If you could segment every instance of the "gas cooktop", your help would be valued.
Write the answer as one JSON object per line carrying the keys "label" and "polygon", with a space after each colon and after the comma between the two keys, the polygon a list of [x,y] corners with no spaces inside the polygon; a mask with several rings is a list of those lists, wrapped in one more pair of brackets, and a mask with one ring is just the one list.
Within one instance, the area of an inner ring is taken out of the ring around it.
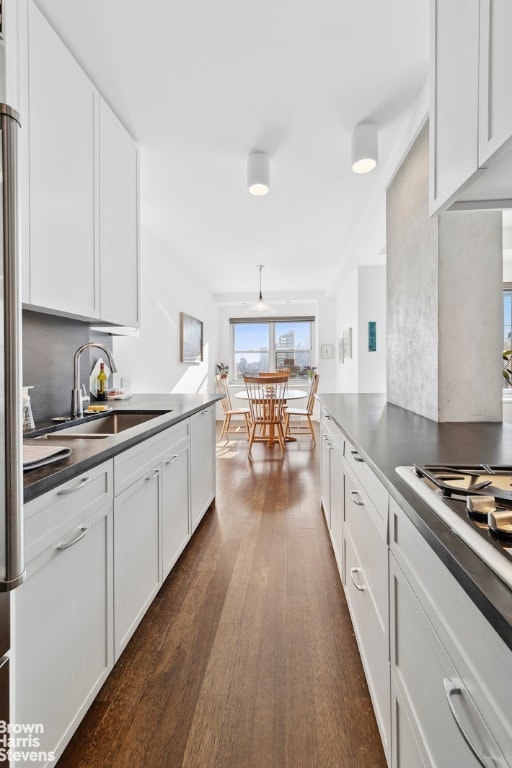
{"label": "gas cooktop", "polygon": [[512,588],[512,466],[443,464],[445,465],[417,465],[397,467],[396,472],[438,515],[469,546],[483,559],[508,586]]}

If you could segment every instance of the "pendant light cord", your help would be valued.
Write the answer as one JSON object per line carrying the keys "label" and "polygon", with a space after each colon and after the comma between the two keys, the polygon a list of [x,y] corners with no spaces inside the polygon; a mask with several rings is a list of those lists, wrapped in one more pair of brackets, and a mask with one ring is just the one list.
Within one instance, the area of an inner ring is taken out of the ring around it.
{"label": "pendant light cord", "polygon": [[262,301],[262,289],[261,285],[262,277],[262,270],[264,265],[256,265],[259,270],[259,300]]}

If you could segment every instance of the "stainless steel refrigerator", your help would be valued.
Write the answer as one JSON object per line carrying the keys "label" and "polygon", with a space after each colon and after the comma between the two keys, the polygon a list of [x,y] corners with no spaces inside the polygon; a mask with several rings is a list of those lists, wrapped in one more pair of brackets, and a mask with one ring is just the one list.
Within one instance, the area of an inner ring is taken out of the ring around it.
{"label": "stainless steel refrigerator", "polygon": [[0,181],[2,204],[0,220],[0,233],[3,250],[0,299],[2,305],[0,309],[0,344],[2,348],[0,359],[0,711],[0,721],[9,722],[10,607],[11,592],[24,580],[22,504],[22,490],[21,353],[21,324],[20,269],[18,254],[17,177],[17,137],[19,122],[18,114],[6,104],[0,104],[1,157],[0,162]]}

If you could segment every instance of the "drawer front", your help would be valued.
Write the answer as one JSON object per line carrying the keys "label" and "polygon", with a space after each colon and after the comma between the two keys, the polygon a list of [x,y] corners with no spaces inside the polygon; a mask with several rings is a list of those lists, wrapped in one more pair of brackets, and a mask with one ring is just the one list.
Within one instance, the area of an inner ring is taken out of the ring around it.
{"label": "drawer front", "polygon": [[153,468],[161,460],[163,455],[185,443],[189,440],[190,432],[190,423],[187,419],[182,422],[114,457],[114,496],[118,495],[139,479],[141,475]]}
{"label": "drawer front", "polygon": [[359,557],[349,533],[346,532],[344,540],[344,560],[346,572],[345,592],[366,676],[385,753],[389,760],[390,744],[390,679],[389,648],[387,626],[383,628],[381,620],[377,613],[374,601]]}
{"label": "drawer front", "polygon": [[[480,754],[503,756],[502,747],[493,746],[489,730],[495,731],[496,717],[488,703],[482,708],[473,698],[474,686],[470,694],[465,680],[449,656],[395,560],[390,557],[391,611],[391,657],[393,680],[401,694],[401,698],[408,703],[414,724],[433,766],[463,766],[467,768],[475,768],[482,764],[478,761],[469,745],[468,739]],[[506,765],[504,761],[493,763],[489,760],[488,765]],[[462,734],[462,729],[467,733],[467,740]]]}
{"label": "drawer front", "polygon": [[[495,728],[496,732],[512,733],[512,721],[510,685],[512,678],[512,652],[504,643],[430,547],[395,501],[390,499],[390,548],[434,629],[463,678],[478,709],[483,713],[490,706],[497,715]],[[507,745],[507,758],[512,766],[512,744]]]}
{"label": "drawer front", "polygon": [[41,552],[89,515],[113,498],[113,462],[110,460],[82,474],[53,490],[24,505],[25,560],[28,563]]}
{"label": "drawer front", "polygon": [[388,511],[388,492],[361,455],[349,441],[345,440],[344,454],[345,462],[350,469],[360,481],[363,488],[371,500],[381,520],[382,531],[387,529]]}

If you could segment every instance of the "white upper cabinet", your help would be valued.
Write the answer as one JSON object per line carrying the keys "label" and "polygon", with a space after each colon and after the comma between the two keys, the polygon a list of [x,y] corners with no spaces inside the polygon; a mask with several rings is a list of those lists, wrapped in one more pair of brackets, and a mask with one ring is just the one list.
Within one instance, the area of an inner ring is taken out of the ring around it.
{"label": "white upper cabinet", "polygon": [[430,168],[430,213],[435,214],[447,210],[511,207],[512,203],[512,109],[509,80],[512,64],[512,50],[509,43],[509,33],[512,28],[512,4],[507,0],[432,0],[431,11],[432,46],[431,51]]}
{"label": "white upper cabinet", "polygon": [[95,318],[99,318],[99,278],[95,229],[95,117],[97,106],[97,93],[67,49],[33,3],[29,3],[28,106],[30,197],[29,205],[30,291],[30,304],[68,314]]}
{"label": "white upper cabinet", "polygon": [[104,100],[100,96],[99,125],[99,182],[100,226],[99,237],[100,253],[101,317],[102,321],[137,327],[139,323],[139,207],[138,172],[138,150],[123,127]]}
{"label": "white upper cabinet", "polygon": [[491,160],[493,155],[507,145],[512,134],[512,101],[510,97],[512,65],[512,47],[510,43],[510,34],[512,30],[512,3],[508,0],[480,0],[480,84],[479,137],[479,161],[481,166]]}
{"label": "white upper cabinet", "polygon": [[25,306],[77,318],[115,325],[139,326],[139,221],[138,150],[128,134],[64,44],[32,0],[23,0],[20,4],[17,35],[19,48],[20,109],[25,132],[21,140],[21,199],[23,274],[23,299]]}

